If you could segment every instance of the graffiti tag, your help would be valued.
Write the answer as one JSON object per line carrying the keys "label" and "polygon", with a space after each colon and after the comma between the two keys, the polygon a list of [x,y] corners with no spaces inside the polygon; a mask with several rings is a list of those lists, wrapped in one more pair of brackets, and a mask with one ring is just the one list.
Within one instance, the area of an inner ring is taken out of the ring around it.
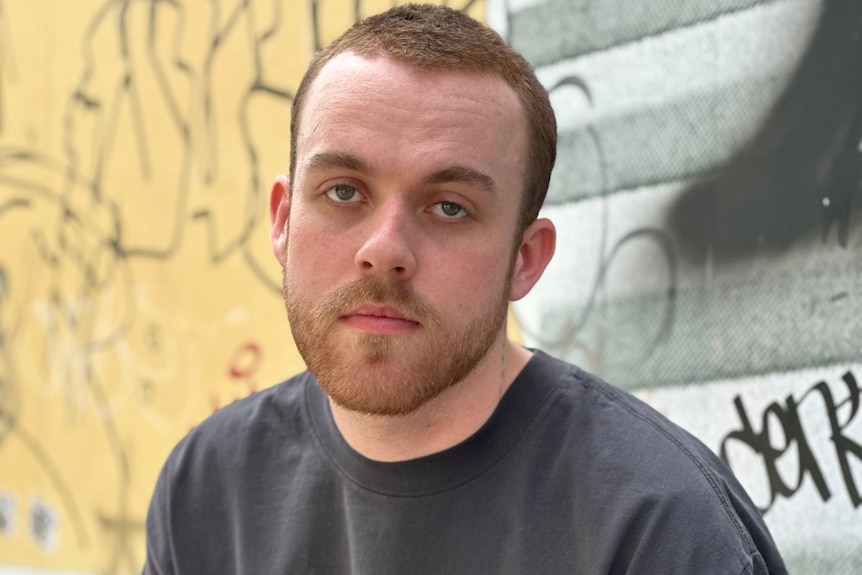
{"label": "graffiti tag", "polygon": [[[822,501],[832,498],[832,490],[810,443],[811,431],[822,427],[822,422],[811,426],[807,432],[799,411],[803,403],[820,399],[829,432],[829,437],[845,489],[854,508],[862,507],[862,496],[851,465],[853,461],[862,462],[862,438],[853,438],[848,435],[848,429],[859,411],[860,401],[860,389],[852,372],[848,370],[840,379],[848,395],[838,401],[825,381],[818,382],[799,397],[789,395],[781,402],[772,402],[763,411],[759,427],[753,425],[741,397],[736,395],[734,402],[741,426],[724,437],[720,447],[720,457],[733,468],[728,452],[730,442],[740,443],[760,457],[769,487],[769,497],[766,506],[759,506],[762,512],[768,511],[779,497],[789,498],[801,489],[806,478],[810,478]],[[787,466],[779,463],[784,457],[793,460],[797,461],[795,477],[788,477]]]}

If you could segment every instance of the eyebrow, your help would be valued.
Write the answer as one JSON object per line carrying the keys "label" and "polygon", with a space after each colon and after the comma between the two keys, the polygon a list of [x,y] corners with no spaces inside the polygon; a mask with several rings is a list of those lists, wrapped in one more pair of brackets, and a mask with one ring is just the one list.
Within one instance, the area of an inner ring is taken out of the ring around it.
{"label": "eyebrow", "polygon": [[[424,181],[425,185],[430,185],[452,183],[463,183],[474,186],[492,195],[497,194],[498,189],[494,179],[482,172],[462,165],[452,165],[433,172]],[[341,151],[327,151],[314,154],[305,164],[306,170],[323,170],[335,168],[347,169],[368,176],[371,172],[369,165],[359,157],[352,153]]]}
{"label": "eyebrow", "polygon": [[486,174],[469,167],[458,165],[453,165],[437,171],[433,173],[425,179],[426,185],[453,183],[465,183],[480,188],[480,189],[493,195],[498,191],[496,183],[491,177]]}
{"label": "eyebrow", "polygon": [[305,164],[306,170],[320,170],[336,168],[341,168],[367,175],[370,173],[370,168],[362,159],[355,155],[348,152],[338,151],[327,151],[314,154]]}

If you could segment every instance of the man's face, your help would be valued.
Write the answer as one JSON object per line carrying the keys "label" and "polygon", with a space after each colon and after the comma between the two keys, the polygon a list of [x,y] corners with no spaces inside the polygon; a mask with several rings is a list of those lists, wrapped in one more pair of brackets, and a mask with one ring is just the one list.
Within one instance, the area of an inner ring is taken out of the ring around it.
{"label": "man's face", "polygon": [[467,376],[487,358],[489,347],[503,343],[519,207],[524,179],[525,123],[516,94],[500,77],[457,71],[418,71],[388,58],[367,59],[348,53],[337,56],[322,69],[307,95],[296,146],[296,163],[283,256],[285,301],[297,347],[324,391],[340,406],[360,412],[387,415],[410,413]]}

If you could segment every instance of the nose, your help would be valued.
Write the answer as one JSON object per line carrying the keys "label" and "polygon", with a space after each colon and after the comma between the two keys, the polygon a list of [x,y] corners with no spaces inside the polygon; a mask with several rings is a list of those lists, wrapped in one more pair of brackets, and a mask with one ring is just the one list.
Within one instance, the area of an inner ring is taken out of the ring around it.
{"label": "nose", "polygon": [[413,243],[414,229],[412,229],[408,211],[405,207],[395,203],[379,207],[366,221],[363,242],[355,256],[356,264],[364,275],[375,274],[391,280],[409,280],[416,270],[416,260]]}

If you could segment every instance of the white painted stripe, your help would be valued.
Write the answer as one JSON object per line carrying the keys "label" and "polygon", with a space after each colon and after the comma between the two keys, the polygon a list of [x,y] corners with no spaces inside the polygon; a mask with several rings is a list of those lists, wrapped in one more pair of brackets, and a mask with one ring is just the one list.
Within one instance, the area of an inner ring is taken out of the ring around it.
{"label": "white painted stripe", "polygon": [[[530,294],[515,304],[518,317],[536,317],[539,311],[581,304],[587,300],[595,284],[601,257],[607,257],[613,246],[634,230],[647,227],[667,230],[667,213],[693,185],[693,181],[681,180],[626,190],[607,196],[595,196],[576,203],[545,205],[540,214],[554,221],[557,231],[557,251],[545,272]],[[723,262],[720,272],[711,268],[708,257],[702,268],[680,266],[678,280],[680,289],[691,287],[709,287],[710,282],[728,278],[736,283],[768,269],[774,274],[801,275],[820,273],[823,258],[844,258],[847,254],[841,250],[824,253],[821,235],[814,233],[795,244],[793,250],[787,252],[754,254],[736,261]],[[666,277],[663,261],[658,254],[632,246],[628,250],[637,256],[630,258],[624,254],[614,261],[614,274],[627,278],[637,277],[637,281],[608,282],[602,295],[607,298],[626,297],[643,293],[661,293]],[[851,224],[862,224],[862,217],[852,217]]]}
{"label": "white painted stripe", "polygon": [[[754,6],[744,11],[723,15],[717,19],[544,67],[537,70],[537,76],[549,88],[567,76],[576,75],[587,83],[592,94],[592,104],[575,89],[561,89],[552,96],[560,131],[572,130],[608,117],[620,116],[637,110],[678,101],[695,94],[707,92],[742,81],[772,78],[788,80],[806,52],[823,8],[823,0],[786,0]],[[782,89],[779,84],[776,97]]]}

